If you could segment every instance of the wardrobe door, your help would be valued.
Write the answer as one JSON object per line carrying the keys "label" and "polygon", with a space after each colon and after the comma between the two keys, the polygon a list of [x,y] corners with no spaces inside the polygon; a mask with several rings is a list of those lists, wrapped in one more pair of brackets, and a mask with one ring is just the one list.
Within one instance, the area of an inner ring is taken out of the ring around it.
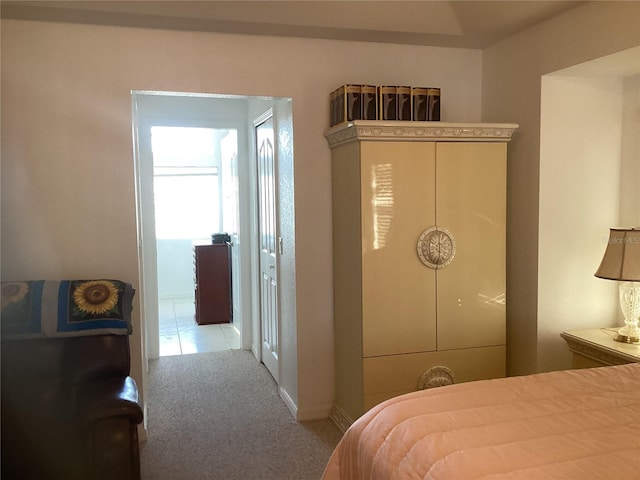
{"label": "wardrobe door", "polygon": [[437,224],[449,230],[456,243],[455,257],[450,264],[438,271],[437,283],[438,301],[438,350],[505,344],[506,206],[506,143],[455,143],[437,143],[437,201]]}
{"label": "wardrobe door", "polygon": [[436,350],[436,336],[435,271],[424,266],[418,258],[416,243],[422,232],[435,223],[434,207],[435,193],[434,176],[435,170],[435,144],[431,142],[361,142],[361,193],[363,356],[367,357]]}

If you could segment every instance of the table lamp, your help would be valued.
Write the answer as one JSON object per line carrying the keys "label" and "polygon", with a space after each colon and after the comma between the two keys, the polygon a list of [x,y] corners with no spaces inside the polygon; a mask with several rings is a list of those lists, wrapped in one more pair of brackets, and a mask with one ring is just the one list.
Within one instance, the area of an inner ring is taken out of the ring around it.
{"label": "table lamp", "polygon": [[619,329],[615,341],[627,343],[640,343],[640,329],[639,325],[640,313],[640,227],[633,228],[610,228],[610,235],[605,253],[599,268],[595,274],[596,277],[624,282],[619,287],[620,306],[624,316],[625,326]]}

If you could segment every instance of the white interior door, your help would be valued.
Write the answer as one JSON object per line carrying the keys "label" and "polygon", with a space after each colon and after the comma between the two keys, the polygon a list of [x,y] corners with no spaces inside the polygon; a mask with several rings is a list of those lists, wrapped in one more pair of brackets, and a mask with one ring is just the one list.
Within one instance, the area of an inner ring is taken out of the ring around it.
{"label": "white interior door", "polygon": [[255,127],[258,175],[258,224],[260,276],[260,310],[261,342],[261,359],[276,381],[278,381],[279,332],[278,309],[277,219],[276,214],[277,187],[275,162],[273,117],[270,117]]}

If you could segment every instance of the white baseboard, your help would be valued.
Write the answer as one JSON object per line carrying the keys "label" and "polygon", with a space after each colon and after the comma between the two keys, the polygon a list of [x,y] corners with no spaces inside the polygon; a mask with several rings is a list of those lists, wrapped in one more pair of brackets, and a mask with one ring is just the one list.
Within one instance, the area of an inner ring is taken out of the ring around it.
{"label": "white baseboard", "polygon": [[314,406],[311,408],[300,409],[289,395],[286,390],[280,387],[279,392],[280,396],[288,407],[296,421],[306,421],[324,419],[328,418],[331,411],[331,405]]}
{"label": "white baseboard", "polygon": [[327,405],[314,406],[311,408],[299,409],[295,420],[301,421],[305,421],[325,419],[329,418],[331,410],[331,405],[329,404]]}
{"label": "white baseboard", "polygon": [[139,424],[138,424],[137,428],[138,432],[138,439],[140,443],[142,443],[146,442],[147,438],[147,408],[146,403],[143,407],[143,422]]}
{"label": "white baseboard", "polygon": [[292,414],[295,419],[298,420],[297,418],[298,408],[294,401],[293,400],[286,391],[281,387],[277,388],[280,396]]}

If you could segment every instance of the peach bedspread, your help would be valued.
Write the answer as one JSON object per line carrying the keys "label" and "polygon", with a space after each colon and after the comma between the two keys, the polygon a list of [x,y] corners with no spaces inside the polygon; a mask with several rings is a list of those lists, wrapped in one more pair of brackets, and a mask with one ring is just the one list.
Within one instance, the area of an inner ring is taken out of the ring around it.
{"label": "peach bedspread", "polygon": [[323,480],[392,479],[440,479],[455,480],[478,479],[640,479],[640,363],[618,366],[564,371],[459,384],[411,393],[391,399],[373,408],[354,423],[345,434],[332,455],[323,475]]}

